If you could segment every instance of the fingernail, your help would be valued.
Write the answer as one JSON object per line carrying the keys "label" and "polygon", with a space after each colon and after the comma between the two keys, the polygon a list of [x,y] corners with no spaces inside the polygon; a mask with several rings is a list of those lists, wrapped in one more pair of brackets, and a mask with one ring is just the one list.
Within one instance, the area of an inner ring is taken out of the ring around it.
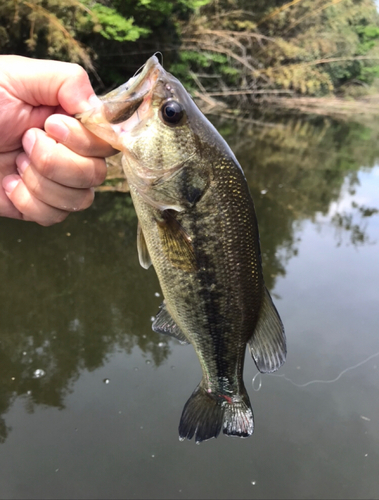
{"label": "fingernail", "polygon": [[16,187],[20,181],[21,180],[19,176],[17,175],[8,175],[3,178],[2,185],[7,196],[11,196],[10,195]]}
{"label": "fingernail", "polygon": [[36,139],[36,135],[34,131],[30,129],[24,135],[22,139],[22,143],[24,151],[26,152],[28,156],[30,156],[32,152]]}
{"label": "fingernail", "polygon": [[83,102],[83,107],[82,105],[83,110],[82,112],[94,110],[92,109],[97,108],[100,106],[101,106],[102,102],[95,94],[92,94],[84,104]]}
{"label": "fingernail", "polygon": [[89,104],[93,107],[95,107],[101,104],[102,102],[99,98],[99,97],[94,94],[92,94],[88,99]]}
{"label": "fingernail", "polygon": [[30,164],[30,160],[28,156],[24,153],[22,153],[17,156],[16,161],[17,169],[20,175],[21,176],[22,176],[26,169]]}
{"label": "fingernail", "polygon": [[66,141],[69,134],[69,130],[65,123],[60,119],[51,115],[45,123],[45,129],[48,134],[49,135],[60,142],[63,143]]}

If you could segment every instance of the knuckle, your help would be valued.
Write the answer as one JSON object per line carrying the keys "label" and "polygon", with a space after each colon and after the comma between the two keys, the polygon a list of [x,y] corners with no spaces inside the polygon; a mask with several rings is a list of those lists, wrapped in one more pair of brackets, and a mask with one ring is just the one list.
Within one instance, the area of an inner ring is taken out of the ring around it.
{"label": "knuckle", "polygon": [[70,212],[64,211],[59,211],[54,218],[50,225],[56,224],[62,222],[68,217],[69,213]]}
{"label": "knuckle", "polygon": [[[38,198],[39,190],[40,192],[40,187],[37,179],[35,175],[24,176],[24,183],[30,195],[35,197]],[[24,200],[25,206],[26,209],[29,205],[29,201]]]}
{"label": "knuckle", "polygon": [[83,210],[91,206],[94,200],[95,193],[93,188],[92,188],[85,190],[85,193],[83,193],[83,198],[79,208],[79,210]]}
{"label": "knuckle", "polygon": [[87,137],[85,137],[85,140],[83,140],[81,145],[82,149],[82,153],[81,151],[82,156],[89,158],[91,158],[95,156],[94,153],[94,149],[93,142]]}
{"label": "knuckle", "polygon": [[76,63],[69,63],[70,65],[70,70],[72,74],[72,76],[78,78],[78,79],[82,79],[83,78],[88,79],[88,76],[86,72],[83,67]]}
{"label": "knuckle", "polygon": [[76,186],[83,189],[95,187],[103,183],[105,179],[107,172],[105,161],[99,158],[88,158],[85,162],[75,163],[76,179]]}
{"label": "knuckle", "polygon": [[53,220],[49,219],[48,220],[44,219],[39,219],[41,220],[34,220],[34,222],[35,222],[41,226],[45,227],[49,227],[55,224],[55,222]]}
{"label": "knuckle", "polygon": [[83,67],[76,63],[70,63],[71,81],[80,86],[89,84],[89,77],[87,73],[84,69]]}
{"label": "knuckle", "polygon": [[79,189],[86,189],[90,185],[89,180],[87,169],[83,168],[80,164],[74,163],[73,166],[73,180],[75,175],[75,181],[71,184],[74,186]]}
{"label": "knuckle", "polygon": [[40,154],[37,161],[33,163],[36,168],[40,174],[44,177],[51,179],[53,177],[55,166],[54,164],[52,151],[48,150],[43,150]]}
{"label": "knuckle", "polygon": [[67,217],[69,212],[52,207],[40,202],[37,196],[35,196],[31,190],[30,186],[25,186],[26,188],[21,195],[14,201],[15,205],[20,213],[22,220],[34,222],[42,226],[47,227],[62,221]]}
{"label": "knuckle", "polygon": [[41,215],[38,219],[34,219],[34,223],[35,222],[44,227],[49,227],[53,225],[57,224],[65,220],[69,214],[69,212],[54,209],[52,210],[51,210],[43,216]]}
{"label": "knuckle", "polygon": [[28,198],[23,201],[26,203],[31,203],[30,197],[34,197],[40,199],[43,193],[43,187],[40,182],[43,182],[43,178],[39,174],[39,173],[34,170],[35,167],[34,164],[29,166],[29,167],[25,172],[23,178],[23,182],[29,194]]}
{"label": "knuckle", "polygon": [[95,162],[92,181],[91,186],[95,187],[101,185],[104,181],[106,177],[107,173],[107,168],[105,160],[101,159],[96,159]]}
{"label": "knuckle", "polygon": [[31,220],[29,212],[30,212],[32,208],[31,205],[31,201],[30,197],[24,196],[22,197],[16,201],[17,205],[17,208],[22,215],[23,219],[27,217],[29,217],[25,220]]}

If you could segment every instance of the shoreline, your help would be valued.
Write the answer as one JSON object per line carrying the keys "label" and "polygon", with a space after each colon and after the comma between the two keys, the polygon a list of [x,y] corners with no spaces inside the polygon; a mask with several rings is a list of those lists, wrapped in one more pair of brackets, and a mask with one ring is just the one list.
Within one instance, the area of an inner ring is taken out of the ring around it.
{"label": "shoreline", "polygon": [[271,97],[264,102],[268,105],[271,105],[278,110],[292,110],[304,114],[314,114],[326,116],[339,119],[350,119],[356,121],[363,117],[369,119],[379,115],[379,94],[374,94],[351,99],[336,97],[322,97],[318,98],[302,97]]}
{"label": "shoreline", "polygon": [[[350,120],[362,123],[362,119],[369,122],[375,117],[379,115],[379,94],[366,95],[358,98],[326,97],[301,97],[293,96],[289,97],[269,94],[271,95],[264,95],[259,99],[255,99],[250,102],[251,107],[255,107],[258,112],[263,106],[265,111],[272,111],[278,114],[292,112],[299,115],[318,115],[332,118],[340,120]],[[196,92],[194,97],[198,105],[205,115],[209,114],[216,115],[226,115],[238,120],[243,118],[247,106],[233,106],[222,100],[213,98],[205,93]],[[264,121],[256,120],[257,124],[264,124]],[[225,93],[226,98],[230,97]],[[253,123],[255,120],[249,119]]]}
{"label": "shoreline", "polygon": [[[350,121],[369,126],[379,117],[379,94],[372,94],[353,99],[334,97],[273,97],[263,98],[258,101],[251,103],[258,111],[262,107],[278,115],[287,113],[304,118],[314,116],[321,116],[341,121]],[[233,120],[247,122],[254,125],[270,127],[278,124],[260,119],[258,120],[244,115],[242,109],[230,107],[223,101],[214,99],[197,92],[195,98],[204,115],[213,115]],[[96,188],[96,192],[129,192],[129,188],[122,169],[121,162],[122,152],[107,159],[108,171],[106,183]]]}

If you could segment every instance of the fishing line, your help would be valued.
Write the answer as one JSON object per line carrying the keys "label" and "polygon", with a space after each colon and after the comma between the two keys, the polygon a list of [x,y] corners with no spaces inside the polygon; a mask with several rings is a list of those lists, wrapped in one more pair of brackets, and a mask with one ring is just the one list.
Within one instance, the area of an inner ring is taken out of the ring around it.
{"label": "fishing line", "polygon": [[[134,78],[142,71],[146,64],[146,63],[144,64],[134,73],[133,78]],[[163,68],[163,54],[161,52],[157,51],[154,55],[155,57],[158,53],[161,57],[161,65]]]}
{"label": "fishing line", "polygon": [[163,68],[163,56],[162,52],[158,51],[154,53],[154,56],[160,55],[161,59],[161,63],[160,63]]}
{"label": "fishing line", "polygon": [[[285,376],[285,374],[268,374],[275,377],[279,377],[289,382],[293,385],[301,388],[309,386],[309,385],[319,383],[324,384],[328,384],[333,383],[339,380],[343,375],[349,371],[353,370],[363,365],[372,359],[379,356],[379,351],[378,351],[362,361],[356,364],[345,369],[341,372],[339,374],[336,378],[329,380],[312,380],[304,384],[298,384],[291,379]],[[252,380],[252,384],[253,390],[257,392],[261,389],[262,385],[262,377],[260,372],[257,372],[255,376],[254,376]],[[256,385],[257,380],[258,384]]]}
{"label": "fishing line", "polygon": [[134,74],[133,77],[134,78],[142,71],[146,64],[145,62]]}
{"label": "fishing line", "polygon": [[[252,382],[252,386],[254,391],[257,392],[261,389],[262,385],[262,377],[260,372],[257,372],[255,376],[253,377]],[[255,383],[258,378],[258,385],[259,386],[255,387]]]}

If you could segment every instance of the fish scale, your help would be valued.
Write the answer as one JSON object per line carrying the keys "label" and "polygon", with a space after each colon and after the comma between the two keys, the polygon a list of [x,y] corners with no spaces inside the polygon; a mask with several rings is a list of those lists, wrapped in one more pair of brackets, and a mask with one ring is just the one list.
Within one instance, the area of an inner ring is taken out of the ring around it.
{"label": "fish scale", "polygon": [[193,210],[177,214],[177,219],[192,241],[199,270],[191,273],[172,266],[156,227],[157,210],[145,203],[135,190],[131,191],[135,208],[145,236],[148,249],[156,270],[170,314],[182,331],[186,333],[197,353],[203,370],[202,386],[209,395],[242,395],[248,401],[242,378],[245,350],[256,324],[263,287],[263,278],[259,265],[259,244],[254,209],[241,168],[230,158],[223,158],[213,168],[213,178],[207,191]]}
{"label": "fish scale", "polygon": [[89,129],[123,152],[123,166],[139,221],[137,243],[140,262],[144,268],[154,265],[162,290],[164,301],[153,323],[153,330],[176,337],[180,342],[192,344],[200,361],[203,378],[184,407],[179,427],[179,436],[200,442],[218,436],[221,431],[228,436],[246,437],[252,434],[254,427],[252,408],[243,381],[245,352],[247,344],[259,371],[264,372],[276,371],[286,358],[286,343],[283,325],[265,285],[262,270],[258,226],[253,203],[244,174],[233,153],[217,131],[199,110],[178,80],[164,70],[156,58],[151,57],[140,74],[111,94],[111,103],[107,108],[107,96],[103,96],[100,108],[81,114],[80,119]]}

